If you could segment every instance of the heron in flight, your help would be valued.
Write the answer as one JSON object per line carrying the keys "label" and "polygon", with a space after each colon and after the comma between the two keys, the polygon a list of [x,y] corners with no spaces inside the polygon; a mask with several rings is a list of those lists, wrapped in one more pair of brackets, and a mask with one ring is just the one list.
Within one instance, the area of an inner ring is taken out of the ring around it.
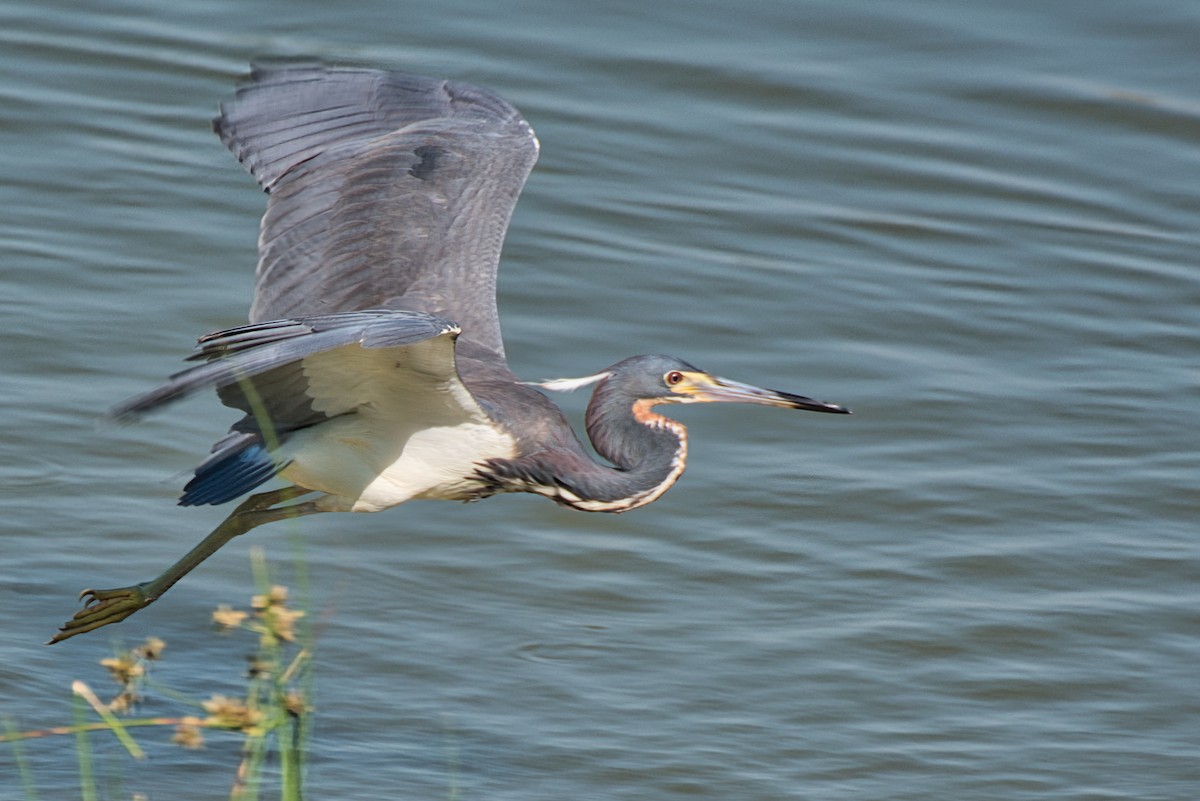
{"label": "heron in flight", "polygon": [[[289,485],[248,497],[196,547],[156,578],[130,587],[83,591],[84,607],[55,634],[52,643],[120,621],[151,603],[229,540],[263,524],[321,512],[382,510],[412,499],[475,500],[503,492],[534,492],[575,510],[621,513],[655,501],[680,477],[687,459],[685,426],[655,412],[655,406],[674,403],[732,402],[845,414],[844,407],[718,378],[672,356],[636,355],[585,378],[531,384],[519,381],[507,365],[494,298],[500,250],[513,207],[539,152],[533,129],[511,105],[485,88],[396,72],[306,64],[258,66],[214,121],[214,131],[270,196],[261,226],[251,324],[204,336],[191,359],[200,363],[113,409],[112,416],[124,422],[202,389],[214,388],[223,404],[246,413],[216,445],[183,490],[180,505],[224,504],[279,476]],[[586,433],[603,463],[593,460],[560,411],[539,389],[565,390],[596,384],[586,414]]]}

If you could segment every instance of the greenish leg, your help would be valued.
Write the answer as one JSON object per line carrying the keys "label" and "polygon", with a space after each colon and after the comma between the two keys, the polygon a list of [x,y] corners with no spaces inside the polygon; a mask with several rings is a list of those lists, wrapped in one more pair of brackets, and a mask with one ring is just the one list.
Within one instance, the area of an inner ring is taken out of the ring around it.
{"label": "greenish leg", "polygon": [[155,579],[127,587],[104,590],[87,589],[79,596],[85,600],[85,606],[63,625],[47,644],[53,644],[122,620],[153,602],[184,576],[232,539],[260,525],[324,511],[314,501],[273,508],[277,505],[311,492],[299,487],[288,487],[251,496],[234,510],[222,523],[189,552]]}

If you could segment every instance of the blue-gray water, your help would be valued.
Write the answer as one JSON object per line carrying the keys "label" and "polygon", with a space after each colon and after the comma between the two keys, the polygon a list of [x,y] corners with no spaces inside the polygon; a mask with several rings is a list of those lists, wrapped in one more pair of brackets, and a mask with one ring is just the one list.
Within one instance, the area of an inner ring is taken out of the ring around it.
{"label": "blue-gray water", "polygon": [[[227,510],[175,508],[179,479],[236,416],[204,397],[128,429],[96,428],[99,412],[175,370],[197,335],[245,320],[262,196],[208,130],[208,119],[253,56],[302,54],[394,65],[490,85],[524,111],[544,145],[507,240],[500,305],[511,362],[527,378],[587,374],[633,352],[671,352],[722,375],[849,404],[853,418],[739,408],[679,408],[693,438],[689,473],[657,504],[624,516],[575,514],[528,495],[464,505],[417,503],[377,515],[322,516],[253,533],[283,570],[301,542],[322,627],[308,797],[326,799],[1178,799],[1200,798],[1200,454],[1198,221],[1200,176],[1200,4],[1174,2],[627,2],[78,2],[12,1],[0,8],[0,364],[1,368],[0,708],[26,728],[70,721],[69,681],[105,682],[96,660],[151,633],[169,642],[159,679],[195,696],[237,691],[243,645],[209,632],[207,614],[219,602],[243,604],[253,590],[245,541],[233,543],[152,607],[119,626],[47,649],[40,644],[74,609],[77,590],[150,578],[201,537]],[[102,762],[125,798],[222,798],[231,782],[237,743],[214,736],[200,755],[161,745],[144,764]],[[28,742],[42,798],[74,797],[77,768],[71,741]],[[0,752],[0,798],[21,797],[10,753]],[[179,709],[152,692],[145,713]],[[576,418],[585,397],[563,399]]]}

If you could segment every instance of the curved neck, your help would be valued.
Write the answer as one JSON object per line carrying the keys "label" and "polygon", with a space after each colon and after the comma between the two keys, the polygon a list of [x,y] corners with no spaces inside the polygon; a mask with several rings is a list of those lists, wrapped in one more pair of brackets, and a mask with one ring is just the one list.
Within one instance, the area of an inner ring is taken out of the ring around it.
{"label": "curved neck", "polygon": [[[472,477],[477,483],[464,491],[463,498],[476,499],[500,492],[529,492],[542,495],[564,505],[581,511],[624,512],[653,502],[675,483],[686,467],[687,439],[685,426],[654,412],[652,404],[605,380],[597,386],[586,412],[585,427],[595,450],[609,465],[593,459],[558,410],[544,395],[515,381],[470,384],[476,398],[483,398],[484,408],[509,408],[517,411],[510,432],[518,451],[513,457],[485,459]],[[523,438],[514,433],[524,430],[534,432]]]}
{"label": "curved neck", "polygon": [[596,464],[598,474],[591,475],[583,488],[588,496],[569,506],[590,511],[620,512],[640,507],[655,500],[674,484],[686,467],[687,433],[684,425],[656,413],[651,402],[628,397],[605,381],[596,388],[587,410],[585,425],[590,440],[597,453],[613,464],[612,468]]}

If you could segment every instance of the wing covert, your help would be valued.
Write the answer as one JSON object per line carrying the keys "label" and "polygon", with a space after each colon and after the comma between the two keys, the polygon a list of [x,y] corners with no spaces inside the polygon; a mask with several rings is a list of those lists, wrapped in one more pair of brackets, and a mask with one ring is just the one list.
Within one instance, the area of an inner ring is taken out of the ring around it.
{"label": "wing covert", "polygon": [[[110,412],[110,418],[126,423],[154,409],[210,387],[216,387],[224,404],[252,414],[267,412],[273,428],[284,432],[315,422],[297,417],[296,409],[303,407],[305,416],[313,413],[304,373],[307,362],[343,348],[370,351],[404,348],[437,339],[445,340],[444,349],[426,369],[457,378],[453,353],[454,339],[460,329],[453,323],[424,313],[393,310],[372,310],[258,323],[211,334],[201,339],[194,359],[206,359],[205,363],[174,374],[168,381],[154,389],[125,401]],[[348,390],[341,393],[346,410],[354,406],[358,395]],[[395,361],[390,356],[383,362]]]}

